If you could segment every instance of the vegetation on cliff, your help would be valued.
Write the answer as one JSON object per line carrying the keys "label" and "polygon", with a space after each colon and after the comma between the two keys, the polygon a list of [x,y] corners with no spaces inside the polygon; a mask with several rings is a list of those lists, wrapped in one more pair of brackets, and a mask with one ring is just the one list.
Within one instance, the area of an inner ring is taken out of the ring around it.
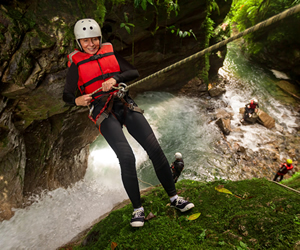
{"label": "vegetation on cliff", "polygon": [[[244,37],[246,43],[242,46],[248,56],[249,55],[252,59],[262,63],[272,68],[284,71],[291,77],[299,78],[300,73],[298,69],[300,62],[299,38],[295,35],[299,29],[300,19],[300,13],[297,13],[272,25],[266,29],[261,30],[250,34]],[[236,25],[236,26],[240,32],[248,28],[300,3],[300,0],[276,0],[272,1],[268,0],[234,0],[232,3],[232,7],[228,17],[230,23]]]}
{"label": "vegetation on cliff", "polygon": [[[131,204],[112,212],[104,219],[93,227],[86,237],[75,244],[70,244],[61,249],[168,249],[291,249],[299,245],[300,226],[300,194],[292,191],[265,179],[253,179],[233,182],[222,180],[206,183],[189,180],[180,181],[176,184],[179,194],[193,202],[196,207],[184,214],[176,211],[168,205],[168,198],[162,187],[156,187],[142,197],[143,204],[146,214],[152,213],[153,218],[148,220],[142,229],[134,229],[129,225],[132,209]],[[299,185],[299,174],[293,179],[289,180],[289,185]]]}

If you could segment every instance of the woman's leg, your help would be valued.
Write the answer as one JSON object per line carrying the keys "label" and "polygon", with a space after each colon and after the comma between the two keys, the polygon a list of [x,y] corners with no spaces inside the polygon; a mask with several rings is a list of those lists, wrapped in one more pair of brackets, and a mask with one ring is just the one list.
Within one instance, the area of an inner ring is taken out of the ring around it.
{"label": "woman's leg", "polygon": [[169,164],[166,157],[159,144],[149,124],[143,115],[140,113],[128,110],[126,116],[125,124],[128,131],[146,151],[153,164],[156,174],[159,180],[169,196],[174,196],[177,194],[175,186]]}
{"label": "woman's leg", "polygon": [[135,157],[131,148],[128,142],[123,133],[121,125],[117,119],[110,113],[109,117],[104,120],[101,125],[101,132],[104,137],[116,154],[119,160],[120,165],[123,184],[126,191],[131,201],[134,208],[138,208],[141,207],[140,194],[137,176],[135,162]]}

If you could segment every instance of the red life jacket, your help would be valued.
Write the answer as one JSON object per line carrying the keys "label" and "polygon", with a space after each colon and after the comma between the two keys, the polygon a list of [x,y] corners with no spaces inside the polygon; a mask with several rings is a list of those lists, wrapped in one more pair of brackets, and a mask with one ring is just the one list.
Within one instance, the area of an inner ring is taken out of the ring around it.
{"label": "red life jacket", "polygon": [[[68,63],[69,68],[73,61],[77,65],[79,74],[78,87],[82,95],[83,94],[88,94],[92,93],[101,87],[103,82],[108,79],[119,73],[120,73],[120,67],[116,58],[114,54],[113,47],[110,43],[104,43],[96,54],[94,55],[89,54],[76,50],[68,55],[69,62]],[[97,98],[103,95],[101,90],[91,96],[93,97],[92,101]],[[119,90],[113,90],[111,94],[118,91]]]}
{"label": "red life jacket", "polygon": [[282,164],[281,169],[279,170],[277,174],[280,175],[285,175],[289,170],[293,169],[293,165],[291,164],[292,165],[287,165],[287,163],[283,163],[285,164]]}

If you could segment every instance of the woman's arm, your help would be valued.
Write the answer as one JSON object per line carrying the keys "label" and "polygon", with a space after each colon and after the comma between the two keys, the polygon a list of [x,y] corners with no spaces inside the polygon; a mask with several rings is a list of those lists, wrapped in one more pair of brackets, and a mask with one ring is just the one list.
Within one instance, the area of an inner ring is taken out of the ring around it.
{"label": "woman's arm", "polygon": [[119,64],[121,72],[113,77],[117,82],[118,83],[123,82],[125,83],[133,80],[139,77],[139,74],[137,69],[123,58],[119,53],[115,52],[114,53],[116,58]]}
{"label": "woman's arm", "polygon": [[78,69],[76,65],[73,62],[67,72],[67,74],[66,81],[63,93],[63,101],[67,104],[71,106],[75,106],[76,104],[75,100],[76,98],[75,94],[78,88],[77,85],[79,77],[78,73]]}

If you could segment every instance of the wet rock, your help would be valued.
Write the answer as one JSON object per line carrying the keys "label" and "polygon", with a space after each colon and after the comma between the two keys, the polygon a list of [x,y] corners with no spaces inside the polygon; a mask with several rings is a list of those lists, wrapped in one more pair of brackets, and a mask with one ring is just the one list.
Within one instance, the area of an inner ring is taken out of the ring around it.
{"label": "wet rock", "polygon": [[231,131],[230,124],[230,119],[226,119],[218,118],[216,121],[216,123],[220,129],[223,133],[225,135],[229,135]]}
{"label": "wet rock", "polygon": [[257,113],[258,117],[258,122],[267,128],[270,129],[274,127],[275,127],[275,119],[270,116],[265,112],[260,109],[259,108]]}
{"label": "wet rock", "polygon": [[275,123],[275,128],[278,132],[283,133],[284,129],[283,126],[279,125],[280,124]]}
{"label": "wet rock", "polygon": [[200,96],[204,95],[207,91],[207,86],[200,78],[196,77],[189,81],[184,86],[183,85],[179,91],[180,94],[183,94],[193,96]]}
{"label": "wet rock", "polygon": [[217,97],[221,95],[226,92],[226,89],[219,86],[215,86],[213,87],[208,91],[211,97]]}
{"label": "wet rock", "polygon": [[243,153],[247,152],[246,151],[244,147],[239,145],[239,148],[238,146],[237,152]]}
{"label": "wet rock", "polygon": [[288,149],[288,153],[289,157],[294,158],[296,157],[296,149],[294,148],[289,150]]}
{"label": "wet rock", "polygon": [[1,164],[0,173],[0,217],[0,221],[3,219],[9,219],[13,214],[10,208],[20,206],[22,203],[23,195],[22,197],[23,190],[25,170],[26,156],[26,152],[24,140],[23,136],[19,132],[14,125],[12,121],[12,113],[8,112],[4,112],[0,118],[0,130],[1,134],[0,139],[0,166]]}
{"label": "wet rock", "polygon": [[216,112],[216,117],[219,118],[225,119],[229,119],[231,120],[233,116],[233,114],[231,113],[229,113],[223,109],[217,109]]}

